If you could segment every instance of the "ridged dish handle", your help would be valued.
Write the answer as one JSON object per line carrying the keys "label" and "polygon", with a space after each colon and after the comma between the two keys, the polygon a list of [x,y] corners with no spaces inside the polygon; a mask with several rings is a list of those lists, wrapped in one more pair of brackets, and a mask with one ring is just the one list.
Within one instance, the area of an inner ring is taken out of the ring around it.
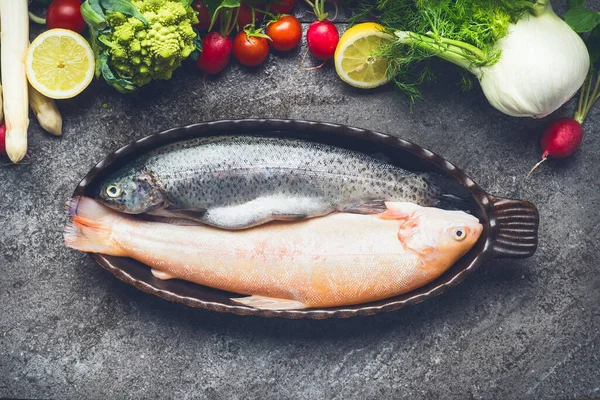
{"label": "ridged dish handle", "polygon": [[490,258],[504,257],[509,258],[524,258],[532,256],[537,249],[538,239],[539,215],[535,206],[531,203],[526,201],[514,200],[489,196],[490,202],[491,247],[488,254]]}

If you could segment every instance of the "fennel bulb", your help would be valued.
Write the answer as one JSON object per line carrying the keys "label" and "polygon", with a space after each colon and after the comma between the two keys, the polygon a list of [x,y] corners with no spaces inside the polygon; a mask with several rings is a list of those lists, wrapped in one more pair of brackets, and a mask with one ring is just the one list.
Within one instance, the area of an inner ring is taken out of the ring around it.
{"label": "fennel bulb", "polygon": [[[432,75],[427,63],[418,63],[433,57],[438,57],[456,64],[477,77],[488,100],[493,107],[506,114],[519,117],[543,117],[553,112],[571,98],[583,83],[590,65],[590,58],[583,40],[559,17],[555,14],[548,0],[376,0],[376,14],[388,32],[393,32],[395,39],[391,45],[382,48],[380,56],[389,59],[388,74],[413,99],[420,95],[416,86]],[[363,0],[362,5],[367,8],[368,0]]]}
{"label": "fennel bulb", "polygon": [[472,72],[478,77],[483,91],[490,104],[501,112],[513,116],[542,118],[555,111],[571,98],[583,84],[589,69],[590,63],[589,53],[581,37],[553,12],[551,5],[547,3],[544,7],[530,12],[526,12],[515,24],[511,24],[507,35],[497,41],[496,46],[502,51],[499,60],[493,65],[473,69]]}

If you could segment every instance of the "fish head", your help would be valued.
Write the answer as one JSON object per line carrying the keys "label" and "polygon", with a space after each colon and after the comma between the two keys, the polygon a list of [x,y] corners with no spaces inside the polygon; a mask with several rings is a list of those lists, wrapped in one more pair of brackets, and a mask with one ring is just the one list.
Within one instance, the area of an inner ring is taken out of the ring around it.
{"label": "fish head", "polygon": [[469,251],[478,240],[483,230],[483,226],[475,216],[462,211],[453,211],[430,207],[423,207],[409,203],[386,203],[387,209],[384,217],[397,219],[400,223],[398,234],[398,239],[405,249],[417,254],[423,259],[436,264],[441,261],[446,264],[445,260],[451,260],[449,266]]}
{"label": "fish head", "polygon": [[154,178],[150,172],[142,172],[134,175],[115,175],[106,179],[101,183],[97,192],[96,199],[112,209],[129,214],[138,214],[150,212],[167,206],[167,201],[166,197]]}

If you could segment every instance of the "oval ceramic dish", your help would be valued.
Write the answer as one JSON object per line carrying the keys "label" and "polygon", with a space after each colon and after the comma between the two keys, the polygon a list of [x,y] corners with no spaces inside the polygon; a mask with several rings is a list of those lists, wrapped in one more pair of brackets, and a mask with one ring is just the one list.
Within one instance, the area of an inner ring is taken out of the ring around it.
{"label": "oval ceramic dish", "polygon": [[94,260],[121,280],[143,291],[171,301],[183,303],[189,306],[236,314],[269,317],[325,319],[368,315],[395,310],[418,303],[438,295],[460,283],[487,259],[499,257],[522,258],[532,256],[537,246],[537,234],[539,219],[537,209],[530,202],[499,198],[486,193],[460,170],[439,156],[412,143],[372,131],[334,124],[292,120],[277,120],[257,119],[208,122],[173,129],[146,137],[128,145],[111,154],[93,168],[75,189],[74,196],[92,196],[94,184],[112,170],[135,157],[167,143],[201,137],[234,134],[255,134],[270,136],[299,138],[353,149],[382,158],[389,162],[411,170],[437,172],[452,176],[470,190],[474,200],[471,212],[479,218],[484,227],[481,237],[471,250],[439,278],[425,286],[405,294],[371,303],[332,308],[277,311],[255,309],[233,303],[228,299],[239,295],[179,280],[162,281],[153,277],[148,267],[132,259],[91,254]]}

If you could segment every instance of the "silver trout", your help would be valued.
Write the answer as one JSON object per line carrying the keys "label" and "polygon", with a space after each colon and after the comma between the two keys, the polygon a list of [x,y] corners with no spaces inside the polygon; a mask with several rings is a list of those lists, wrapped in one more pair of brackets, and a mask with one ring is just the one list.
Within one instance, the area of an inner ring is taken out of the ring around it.
{"label": "silver trout", "polygon": [[96,191],[95,199],[115,210],[130,214],[144,214],[174,221],[191,221],[226,229],[243,229],[275,220],[289,221],[326,215],[335,211],[364,214],[385,212],[385,201],[410,202],[429,207],[464,209],[465,188],[453,179],[437,174],[411,172],[360,152],[305,140],[252,136],[220,136],[176,142],[154,150],[132,161],[102,181]]}

